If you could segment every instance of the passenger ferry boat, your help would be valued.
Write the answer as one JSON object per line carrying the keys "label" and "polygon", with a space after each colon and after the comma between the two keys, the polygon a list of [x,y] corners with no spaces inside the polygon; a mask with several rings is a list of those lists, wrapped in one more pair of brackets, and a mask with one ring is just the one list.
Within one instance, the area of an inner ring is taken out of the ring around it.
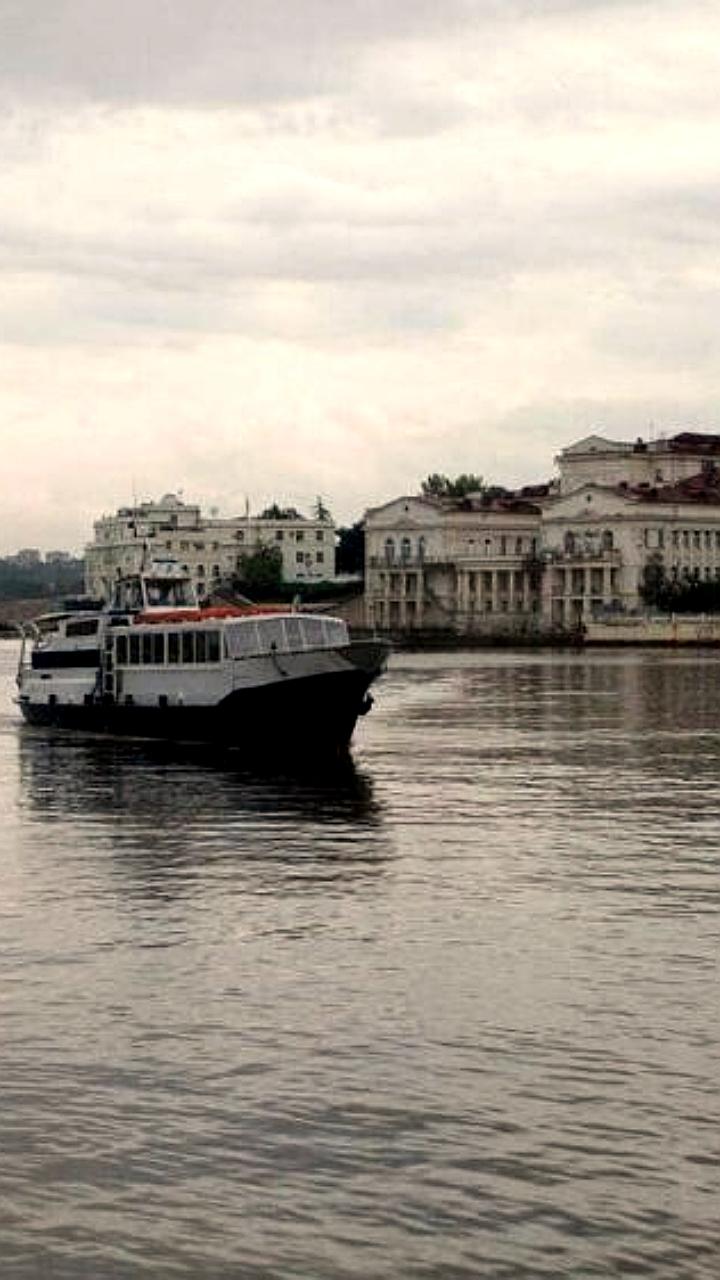
{"label": "passenger ferry boat", "polygon": [[28,723],[59,728],[197,742],[244,749],[247,754],[280,755],[322,751],[337,752],[348,746],[358,717],[371,709],[369,687],[386,666],[388,643],[377,640],[351,640],[344,620],[269,606],[199,607],[190,579],[168,560],[118,580],[109,606],[91,602],[39,617],[25,627],[17,677],[19,707]]}

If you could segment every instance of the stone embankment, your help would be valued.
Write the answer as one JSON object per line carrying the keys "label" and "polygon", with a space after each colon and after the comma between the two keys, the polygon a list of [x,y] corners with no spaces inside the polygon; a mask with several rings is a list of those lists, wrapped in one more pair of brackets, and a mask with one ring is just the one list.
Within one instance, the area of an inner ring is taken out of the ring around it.
{"label": "stone embankment", "polygon": [[636,645],[645,646],[650,645],[673,646],[681,645],[698,646],[720,646],[720,615],[660,615],[621,618],[599,622],[590,621],[585,625],[584,642],[590,645]]}

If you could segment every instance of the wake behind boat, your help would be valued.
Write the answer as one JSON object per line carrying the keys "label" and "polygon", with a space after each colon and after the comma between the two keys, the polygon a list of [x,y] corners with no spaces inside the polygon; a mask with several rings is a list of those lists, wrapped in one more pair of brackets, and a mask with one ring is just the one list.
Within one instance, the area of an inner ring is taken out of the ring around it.
{"label": "wake behind boat", "polygon": [[25,627],[17,677],[19,706],[28,723],[67,729],[210,743],[264,756],[343,751],[349,744],[357,719],[373,705],[368,689],[385,667],[389,645],[379,640],[351,640],[344,620],[267,606],[199,607],[191,581],[173,561],[162,561],[118,580],[109,607],[91,602],[44,615]]}

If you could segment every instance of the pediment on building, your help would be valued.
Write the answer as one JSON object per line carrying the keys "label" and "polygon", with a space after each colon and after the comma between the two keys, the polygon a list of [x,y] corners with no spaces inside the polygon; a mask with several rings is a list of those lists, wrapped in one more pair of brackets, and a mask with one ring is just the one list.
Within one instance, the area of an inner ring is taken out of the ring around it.
{"label": "pediment on building", "polygon": [[441,514],[436,503],[414,496],[396,498],[381,506],[369,509],[366,513],[365,524],[367,530],[378,529],[421,529],[438,525],[441,521]]}
{"label": "pediment on building", "polygon": [[589,453],[612,452],[625,452],[630,447],[627,442],[613,440],[597,435],[591,434],[566,447],[562,451],[562,456],[584,455]]}
{"label": "pediment on building", "polygon": [[617,515],[626,515],[629,509],[637,506],[631,497],[624,495],[616,489],[592,484],[586,484],[568,494],[553,498],[545,505],[542,522],[546,524],[555,520],[589,520]]}

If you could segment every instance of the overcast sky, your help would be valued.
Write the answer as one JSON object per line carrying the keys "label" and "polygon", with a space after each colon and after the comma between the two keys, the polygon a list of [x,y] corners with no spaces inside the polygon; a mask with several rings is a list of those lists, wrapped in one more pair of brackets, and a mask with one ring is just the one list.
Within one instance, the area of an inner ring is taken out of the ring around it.
{"label": "overcast sky", "polygon": [[493,482],[514,484],[548,477],[556,450],[593,429],[619,438],[683,428],[718,430],[720,142],[720,5],[710,0],[122,0],[0,0],[0,428],[3,443],[0,554],[24,545],[81,549],[98,514],[172,489],[228,515],[275,499],[307,508],[320,493],[341,522],[417,484],[431,470],[479,472]]}

